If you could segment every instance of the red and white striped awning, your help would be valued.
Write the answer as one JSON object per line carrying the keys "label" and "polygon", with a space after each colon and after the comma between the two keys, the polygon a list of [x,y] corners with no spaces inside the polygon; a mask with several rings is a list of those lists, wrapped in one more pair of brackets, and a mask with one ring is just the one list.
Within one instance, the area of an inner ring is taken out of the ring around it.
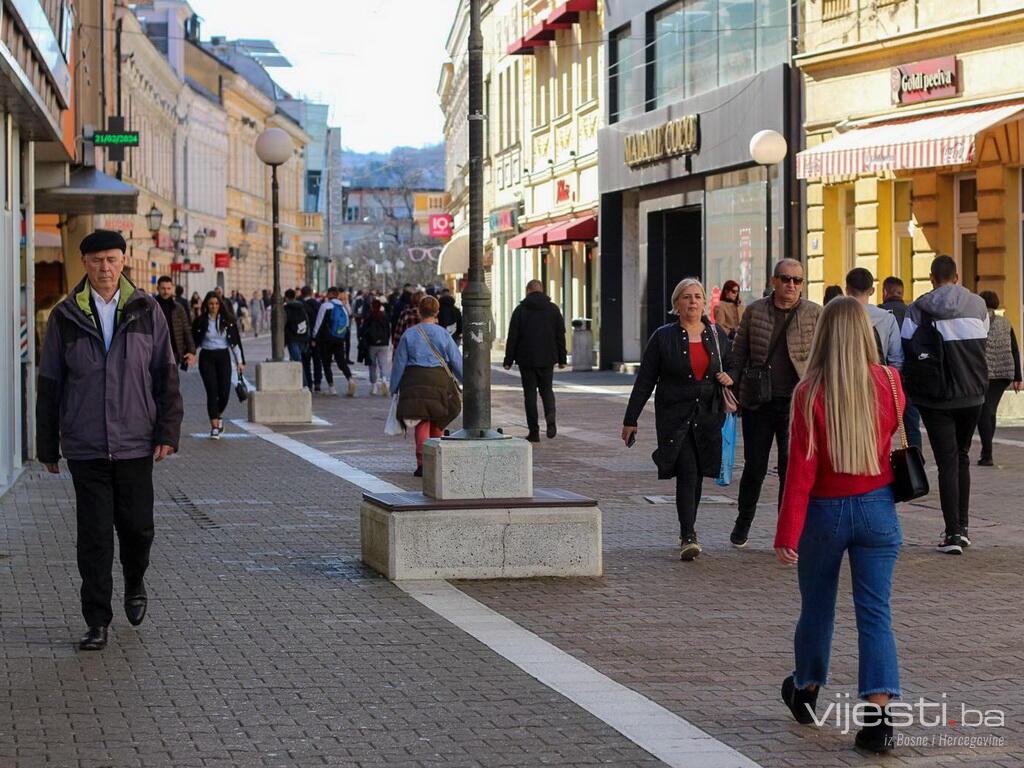
{"label": "red and white striped awning", "polygon": [[858,128],[797,154],[797,178],[815,179],[873,173],[889,170],[903,170],[969,164],[975,160],[976,137],[984,131],[1020,116],[1024,111],[1024,103],[1011,105],[978,107],[973,109],[907,119]]}

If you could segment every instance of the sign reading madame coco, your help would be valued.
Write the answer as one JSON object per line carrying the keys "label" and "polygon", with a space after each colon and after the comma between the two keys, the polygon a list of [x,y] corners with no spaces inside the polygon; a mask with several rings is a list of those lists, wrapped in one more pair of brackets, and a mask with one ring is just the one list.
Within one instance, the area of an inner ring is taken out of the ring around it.
{"label": "sign reading madame coco", "polygon": [[646,130],[627,135],[624,141],[625,164],[633,167],[680,155],[691,154],[699,151],[700,142],[699,127],[699,116],[695,114],[685,116]]}

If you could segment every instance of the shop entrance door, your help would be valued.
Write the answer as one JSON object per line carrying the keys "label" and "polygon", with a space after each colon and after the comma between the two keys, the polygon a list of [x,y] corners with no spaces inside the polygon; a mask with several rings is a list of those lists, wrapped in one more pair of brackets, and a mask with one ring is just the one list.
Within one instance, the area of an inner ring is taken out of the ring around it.
{"label": "shop entrance door", "polygon": [[955,177],[955,188],[956,223],[955,230],[955,255],[961,284],[971,291],[977,291],[978,274],[977,251],[978,212],[977,203],[977,181],[973,173]]}
{"label": "shop entrance door", "polygon": [[696,206],[685,208],[649,213],[648,228],[647,288],[647,315],[643,338],[648,338],[653,331],[671,320],[671,293],[680,280],[686,277],[703,278],[702,207]]}

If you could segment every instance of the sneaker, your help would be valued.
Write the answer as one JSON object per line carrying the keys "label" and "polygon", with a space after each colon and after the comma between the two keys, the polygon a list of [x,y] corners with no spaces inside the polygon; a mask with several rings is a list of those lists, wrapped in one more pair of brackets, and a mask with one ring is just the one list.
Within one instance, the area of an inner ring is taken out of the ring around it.
{"label": "sneaker", "polygon": [[210,438],[214,440],[218,440],[221,438],[222,428],[218,427],[212,427],[210,434]]}
{"label": "sneaker", "polygon": [[327,389],[327,394],[332,395],[337,395],[337,390],[335,386],[333,385],[329,385]]}
{"label": "sneaker", "polygon": [[978,466],[993,467],[994,465],[993,459],[990,457],[982,457],[977,461]]}
{"label": "sneaker", "polygon": [[357,385],[354,379],[350,379],[348,380],[346,396],[349,397],[354,397],[357,389]]}
{"label": "sneaker", "polygon": [[681,544],[680,557],[680,561],[692,561],[701,554],[702,549],[694,534],[685,538]]}
{"label": "sneaker", "polygon": [[806,725],[810,724],[814,721],[813,716],[818,695],[819,687],[812,691],[805,689],[799,689],[795,687],[794,677],[790,675],[783,681],[781,691],[782,700],[790,710],[795,720],[799,723]]}
{"label": "sneaker", "polygon": [[887,753],[893,749],[893,727],[887,716],[884,708],[874,704],[874,711],[867,710],[863,713],[864,727],[859,730],[855,738],[855,746],[860,749],[877,754]]}
{"label": "sneaker", "polygon": [[733,546],[738,548],[742,548],[746,546],[748,542],[748,536],[750,527],[750,523],[737,520],[731,533],[730,537],[730,541]]}
{"label": "sneaker", "polygon": [[937,547],[938,551],[946,554],[959,555],[963,553],[963,542],[962,537],[957,533],[952,535],[946,535]]}
{"label": "sneaker", "polygon": [[968,536],[968,529],[964,527],[961,531],[960,536],[961,543],[964,548],[971,546],[971,542]]}

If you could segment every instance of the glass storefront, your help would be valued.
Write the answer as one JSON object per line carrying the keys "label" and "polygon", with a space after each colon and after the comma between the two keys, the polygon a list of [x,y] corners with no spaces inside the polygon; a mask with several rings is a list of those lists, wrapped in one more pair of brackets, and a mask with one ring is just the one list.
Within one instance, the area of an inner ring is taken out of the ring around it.
{"label": "glass storefront", "polygon": [[[741,297],[745,304],[761,297],[766,286],[769,266],[766,259],[765,238],[765,201],[764,169],[751,168],[724,174],[708,176],[705,182],[705,284],[709,293],[731,279],[740,284]],[[780,178],[773,176],[772,204],[773,234],[772,260],[776,261],[783,254],[781,190]]]}

